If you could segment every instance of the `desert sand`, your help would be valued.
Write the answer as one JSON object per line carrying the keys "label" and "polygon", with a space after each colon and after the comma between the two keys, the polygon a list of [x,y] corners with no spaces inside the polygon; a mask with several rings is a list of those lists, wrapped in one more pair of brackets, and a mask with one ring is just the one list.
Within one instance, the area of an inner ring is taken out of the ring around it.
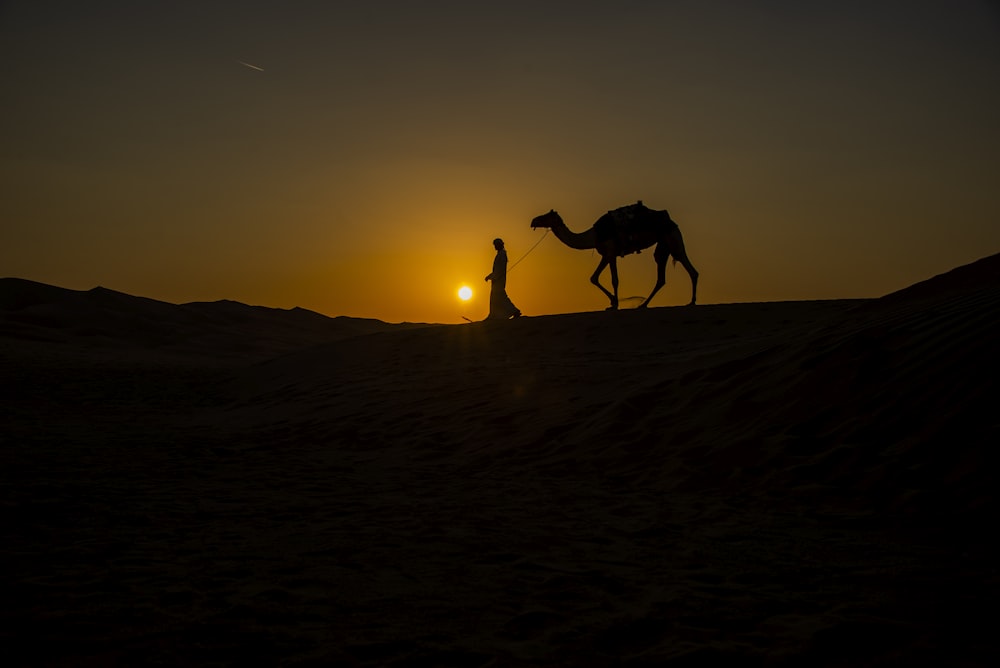
{"label": "desert sand", "polygon": [[312,665],[363,666],[1000,665],[995,630],[998,583],[996,470],[1000,415],[993,395],[1000,337],[1000,254],[877,299],[722,304],[544,316],[457,325],[403,325],[225,303],[175,305],[100,289],[77,292],[16,279],[0,280],[0,453],[2,648],[3,665]]}

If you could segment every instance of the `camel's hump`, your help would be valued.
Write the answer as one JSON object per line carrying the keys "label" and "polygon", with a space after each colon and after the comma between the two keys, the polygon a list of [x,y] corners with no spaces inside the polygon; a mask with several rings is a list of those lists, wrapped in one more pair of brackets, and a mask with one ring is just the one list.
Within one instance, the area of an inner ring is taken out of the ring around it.
{"label": "camel's hump", "polygon": [[640,200],[635,204],[624,206],[607,212],[594,224],[598,242],[615,241],[621,255],[637,252],[655,242],[664,225],[674,224],[666,210],[654,210],[647,207]]}

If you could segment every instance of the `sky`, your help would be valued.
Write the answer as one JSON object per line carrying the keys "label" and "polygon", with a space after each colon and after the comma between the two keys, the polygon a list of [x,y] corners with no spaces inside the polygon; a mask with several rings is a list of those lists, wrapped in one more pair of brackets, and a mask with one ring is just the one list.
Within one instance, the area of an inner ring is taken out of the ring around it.
{"label": "sky", "polygon": [[[250,304],[401,322],[457,323],[486,317],[494,237],[504,238],[512,264],[506,291],[526,316],[600,310],[608,301],[588,280],[599,259],[529,227],[532,217],[555,208],[573,231],[584,231],[606,211],[637,201],[671,212],[699,274],[699,303],[878,297],[1000,250],[1000,2],[963,0],[918,0],[805,3],[792,0],[439,1],[181,0],[163,1],[0,0],[0,274],[80,290],[102,287],[175,303],[230,299]],[[647,295],[656,279],[651,249],[619,261],[622,298]],[[678,264],[650,306],[687,304],[691,282]],[[456,297],[462,284],[475,291],[468,303]]]}

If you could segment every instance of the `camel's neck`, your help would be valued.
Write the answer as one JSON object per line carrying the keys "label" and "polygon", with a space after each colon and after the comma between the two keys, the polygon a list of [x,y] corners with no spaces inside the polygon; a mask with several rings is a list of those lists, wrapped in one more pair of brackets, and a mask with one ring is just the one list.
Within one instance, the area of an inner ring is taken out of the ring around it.
{"label": "camel's neck", "polygon": [[571,248],[580,250],[593,249],[596,247],[596,230],[592,227],[581,233],[575,233],[569,230],[564,223],[560,221],[551,228],[556,237],[563,243]]}

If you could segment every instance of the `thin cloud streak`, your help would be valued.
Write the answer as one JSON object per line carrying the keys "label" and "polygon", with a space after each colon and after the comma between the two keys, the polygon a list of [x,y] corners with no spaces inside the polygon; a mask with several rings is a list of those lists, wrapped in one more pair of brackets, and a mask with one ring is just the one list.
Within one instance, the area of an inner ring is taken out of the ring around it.
{"label": "thin cloud streak", "polygon": [[264,68],[245,62],[246,61],[237,60],[236,62],[244,66],[261,72],[265,71]]}

